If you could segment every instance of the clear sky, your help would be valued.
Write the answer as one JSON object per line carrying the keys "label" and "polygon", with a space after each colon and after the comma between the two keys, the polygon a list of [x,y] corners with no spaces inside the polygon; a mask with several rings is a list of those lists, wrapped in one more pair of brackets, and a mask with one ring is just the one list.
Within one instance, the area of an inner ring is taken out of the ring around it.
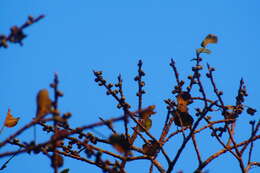
{"label": "clear sky", "polygon": [[[104,88],[97,87],[91,70],[103,70],[105,79],[115,82],[117,75],[121,73],[124,81],[123,85],[128,102],[132,104],[132,110],[137,109],[137,98],[135,94],[137,90],[137,86],[133,79],[137,72],[137,63],[139,59],[143,59],[147,94],[144,97],[144,106],[155,104],[157,113],[153,118],[153,125],[151,132],[158,138],[166,113],[165,105],[162,99],[173,98],[171,91],[175,83],[172,71],[169,66],[170,58],[176,60],[181,78],[186,79],[187,75],[191,74],[190,68],[194,63],[190,61],[195,55],[195,49],[199,47],[201,40],[209,33],[216,34],[219,38],[219,44],[208,46],[212,51],[212,55],[204,55],[204,66],[206,61],[216,68],[215,76],[218,87],[224,91],[224,98],[227,104],[233,104],[240,78],[243,77],[247,86],[249,96],[246,100],[246,104],[260,110],[259,75],[259,59],[260,21],[259,0],[219,0],[215,1],[203,0],[190,1],[170,0],[133,0],[129,1],[115,0],[108,1],[102,0],[89,1],[83,0],[70,1],[62,0],[47,0],[43,1],[27,0],[20,1],[14,0],[1,0],[0,15],[0,34],[8,34],[11,26],[20,25],[26,20],[28,15],[37,16],[44,13],[47,17],[25,30],[28,36],[24,41],[24,46],[12,45],[7,49],[0,49],[0,120],[2,124],[8,108],[12,109],[13,114],[22,117],[17,127],[13,129],[6,129],[0,138],[1,140],[32,119],[35,115],[36,106],[35,101],[37,92],[43,88],[48,88],[53,78],[53,73],[58,72],[61,81],[60,86],[65,95],[60,101],[60,112],[73,112],[71,120],[73,126],[79,126],[98,121],[99,115],[106,119],[119,116],[122,112],[115,108],[116,102],[110,97],[106,96]],[[18,172],[41,173],[52,172],[49,160],[41,155],[32,157],[25,155],[18,155],[8,166],[5,171],[12,173]],[[228,154],[212,162],[207,169],[210,173],[225,172],[239,172],[239,164]],[[193,147],[188,143],[189,149],[182,154],[175,171],[191,172],[197,165]],[[220,148],[213,138],[204,138],[203,134],[198,143],[203,152],[201,156],[205,159]],[[71,168],[71,173],[80,172],[101,172],[92,166],[66,158],[64,168]],[[250,135],[248,121],[254,118],[243,114],[238,121],[238,133],[236,138],[241,141]],[[127,166],[128,172],[148,172],[149,166],[148,162],[138,161]],[[166,146],[166,150],[173,156],[182,140],[177,140]],[[253,160],[258,162],[260,158],[259,140],[255,145]],[[32,129],[24,136],[29,142],[32,137]],[[208,80],[202,80],[210,92],[211,90]],[[110,132],[100,129],[96,129],[108,136]],[[257,168],[251,172],[260,172]],[[8,158],[0,159],[1,163]]]}

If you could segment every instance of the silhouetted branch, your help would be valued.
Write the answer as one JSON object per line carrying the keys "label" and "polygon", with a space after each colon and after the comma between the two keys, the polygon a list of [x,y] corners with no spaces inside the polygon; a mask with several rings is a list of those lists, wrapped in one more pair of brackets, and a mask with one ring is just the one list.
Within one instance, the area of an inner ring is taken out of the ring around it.
{"label": "silhouetted branch", "polygon": [[0,47],[8,48],[8,42],[13,43],[17,43],[21,45],[22,47],[23,43],[22,40],[28,36],[25,34],[24,34],[23,30],[33,24],[37,22],[43,18],[44,18],[44,15],[41,15],[36,18],[34,18],[31,16],[29,16],[27,21],[22,25],[20,27],[16,26],[14,26],[10,29],[11,33],[8,35],[0,35]]}

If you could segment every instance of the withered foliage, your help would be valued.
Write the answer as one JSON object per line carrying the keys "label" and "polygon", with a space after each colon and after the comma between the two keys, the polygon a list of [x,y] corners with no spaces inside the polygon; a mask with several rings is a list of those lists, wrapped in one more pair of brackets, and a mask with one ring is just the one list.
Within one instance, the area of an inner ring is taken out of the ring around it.
{"label": "withered foliage", "polygon": [[[218,89],[214,79],[214,73],[215,69],[208,64],[205,67],[201,53],[210,53],[206,46],[211,43],[217,43],[217,36],[210,34],[203,40],[200,47],[196,51],[196,57],[192,59],[194,64],[188,77],[187,80],[181,79],[175,61],[172,59],[170,63],[176,82],[174,85],[171,98],[166,98],[164,101],[166,105],[167,115],[162,115],[163,110],[156,110],[156,106],[149,102],[143,99],[145,83],[143,78],[146,75],[142,68],[143,62],[139,60],[138,65],[137,76],[133,78],[137,82],[138,90],[136,94],[138,103],[137,109],[128,103],[123,90],[123,81],[121,75],[118,76],[115,84],[108,82],[103,76],[103,71],[93,71],[96,83],[105,89],[107,95],[115,99],[117,103],[115,107],[122,110],[122,114],[116,117],[106,120],[102,118],[95,123],[89,124],[83,124],[75,128],[70,127],[70,119],[73,114],[68,112],[62,113],[58,106],[59,100],[63,95],[59,88],[59,80],[56,73],[54,77],[54,81],[50,85],[54,92],[53,98],[49,98],[47,89],[39,90],[35,104],[37,108],[36,116],[32,114],[32,121],[28,123],[4,140],[0,142],[0,159],[7,156],[11,157],[2,165],[1,170],[6,169],[8,164],[15,155],[26,153],[42,154],[50,159],[50,165],[53,169],[55,173],[58,173],[62,166],[66,167],[66,156],[100,168],[103,172],[116,173],[122,173],[127,172],[126,165],[130,162],[141,160],[146,160],[150,165],[146,172],[176,172],[175,167],[184,150],[187,149],[187,143],[192,142],[196,155],[193,156],[197,161],[197,165],[194,172],[203,172],[209,163],[213,162],[217,158],[226,153],[230,153],[239,164],[241,172],[248,172],[254,166],[260,166],[260,162],[256,160],[252,160],[252,156],[254,152],[254,142],[260,138],[259,131],[260,122],[255,120],[249,122],[248,138],[241,141],[235,140],[237,126],[235,129],[237,121],[243,113],[253,116],[257,110],[244,104],[245,99],[248,95],[245,84],[243,79],[240,80],[235,103],[231,105],[226,103],[222,97],[223,92]],[[43,16],[36,18],[29,17],[27,22],[20,27],[12,27],[11,32],[8,36],[0,35],[0,47],[8,47],[8,42],[22,44],[22,40],[27,36],[23,33],[23,29],[41,19]],[[214,154],[202,157],[201,150],[203,146],[199,146],[197,142],[197,136],[205,131],[209,131],[211,135],[206,136],[204,140],[215,140],[223,148],[217,151],[210,151]],[[39,143],[35,141],[26,141],[20,137],[27,129],[37,126],[43,127],[36,133],[45,133],[49,134],[49,140]],[[149,130],[154,127],[153,116],[159,116],[159,111],[161,117],[164,121],[157,122],[157,126],[160,127],[161,134],[159,138],[155,137]],[[111,132],[110,137],[99,137],[90,132],[100,126],[106,126]],[[182,136],[181,144],[174,155],[167,150],[164,145],[172,141],[181,140],[177,136]],[[16,128],[15,125],[19,122],[13,117],[10,118],[10,112],[4,126]],[[118,121],[123,123],[124,128],[115,130],[113,124]],[[20,148],[8,152],[3,149],[8,145],[17,146]],[[210,84],[212,87],[212,93],[206,93],[204,86]],[[206,76],[208,81],[202,81],[201,76]],[[157,158],[160,153],[165,160]],[[68,168],[60,172],[69,172]],[[105,145],[109,146],[104,148]],[[185,164],[179,163],[184,166]]]}

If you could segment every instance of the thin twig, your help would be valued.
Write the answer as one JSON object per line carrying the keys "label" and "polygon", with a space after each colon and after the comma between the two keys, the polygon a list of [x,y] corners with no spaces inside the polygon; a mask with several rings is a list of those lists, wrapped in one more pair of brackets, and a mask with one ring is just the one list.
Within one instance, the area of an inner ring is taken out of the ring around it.
{"label": "thin twig", "polygon": [[[203,169],[204,168],[215,159],[219,157],[221,155],[235,148],[235,146],[228,146],[228,148],[224,148],[212,155],[201,164],[199,168],[197,168],[198,171]],[[254,141],[258,139],[260,139],[260,135],[256,135],[258,136],[254,136],[254,137],[244,141],[236,145],[236,147],[240,147],[244,146],[248,144],[252,141]]]}
{"label": "thin twig", "polygon": [[198,118],[194,124],[194,125],[190,131],[189,135],[186,137],[181,146],[178,150],[177,154],[176,155],[169,165],[167,172],[168,173],[172,172],[173,169],[183,150],[188,142],[192,136],[192,135],[199,124],[199,123],[206,115],[208,111],[214,104],[215,103],[211,104],[208,108],[204,110],[200,117]]}
{"label": "thin twig", "polygon": [[202,163],[202,161],[198,146],[197,142],[196,141],[195,135],[193,133],[192,135],[192,139],[193,143],[197,156],[199,164],[200,166]]}

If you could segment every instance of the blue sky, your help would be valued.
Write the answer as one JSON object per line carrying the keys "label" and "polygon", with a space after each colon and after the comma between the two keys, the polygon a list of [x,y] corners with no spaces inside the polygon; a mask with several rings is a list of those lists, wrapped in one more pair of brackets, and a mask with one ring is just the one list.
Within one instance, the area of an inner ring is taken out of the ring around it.
{"label": "blue sky", "polygon": [[[111,97],[106,96],[104,89],[97,86],[94,82],[93,70],[103,70],[105,79],[115,82],[118,74],[122,74],[124,88],[128,103],[132,103],[132,110],[137,109],[137,98],[135,94],[137,90],[137,86],[133,79],[137,72],[137,62],[141,58],[144,63],[143,68],[146,73],[144,79],[146,83],[145,89],[147,93],[144,97],[144,106],[155,104],[157,113],[153,118],[154,125],[151,130],[158,138],[166,112],[163,100],[167,98],[173,98],[171,91],[175,83],[172,71],[169,66],[170,58],[176,60],[181,78],[185,79],[191,72],[190,68],[194,64],[190,61],[195,55],[195,50],[207,34],[212,33],[219,37],[219,44],[208,46],[212,51],[212,55],[204,55],[204,66],[206,62],[216,68],[215,76],[217,85],[224,93],[224,98],[227,104],[233,104],[240,78],[243,77],[247,86],[249,96],[246,100],[246,104],[259,110],[260,106],[258,101],[260,97],[258,76],[259,72],[259,43],[260,37],[259,10],[260,2],[256,0],[247,1],[239,0],[223,0],[213,1],[199,0],[195,1],[143,0],[121,1],[117,0],[107,1],[102,0],[90,1],[79,0],[75,1],[49,0],[41,1],[25,0],[21,1],[9,0],[2,0],[0,14],[0,33],[5,34],[9,33],[9,28],[14,25],[20,25],[26,20],[28,15],[37,16],[44,13],[47,17],[24,31],[29,35],[24,41],[24,46],[12,45],[7,49],[0,49],[0,78],[1,82],[0,91],[0,121],[3,121],[8,108],[12,109],[13,114],[22,117],[17,127],[13,129],[6,129],[1,136],[1,140],[29,121],[34,117],[36,108],[35,101],[37,92],[43,88],[48,88],[53,78],[53,73],[58,72],[61,82],[60,87],[65,96],[60,100],[60,111],[65,112],[71,111],[73,115],[71,122],[74,127],[98,121],[98,117],[108,118],[120,115],[122,112],[115,107],[116,103]],[[20,171],[45,173],[52,171],[49,165],[49,160],[42,156],[29,157],[20,155],[13,160],[9,165],[5,172],[16,172]],[[223,171],[230,172],[239,172],[238,164],[228,153],[227,157],[222,157],[214,161],[208,168],[211,173]],[[197,166],[196,157],[193,158],[189,156],[194,153],[193,148],[189,143],[190,149],[184,152],[175,171],[191,172]],[[64,168],[69,167],[72,173],[86,171],[101,172],[92,166],[67,159]],[[244,140],[250,133],[244,131],[249,128],[248,121],[257,118],[243,114],[238,121],[238,139]],[[213,138],[206,139],[204,133],[199,144],[204,151],[202,155],[205,160],[210,153],[205,149],[213,148],[215,152],[220,148]],[[128,172],[136,171],[147,172],[149,168],[146,162],[129,163]],[[174,154],[181,142],[181,138],[165,147]],[[252,158],[256,161],[260,160],[259,140],[255,145],[255,152]],[[204,77],[203,81],[207,90],[211,92],[211,86]],[[30,141],[32,135],[32,130],[28,130],[24,137]],[[109,132],[97,128],[107,136]],[[251,170],[257,173],[260,168]]]}

